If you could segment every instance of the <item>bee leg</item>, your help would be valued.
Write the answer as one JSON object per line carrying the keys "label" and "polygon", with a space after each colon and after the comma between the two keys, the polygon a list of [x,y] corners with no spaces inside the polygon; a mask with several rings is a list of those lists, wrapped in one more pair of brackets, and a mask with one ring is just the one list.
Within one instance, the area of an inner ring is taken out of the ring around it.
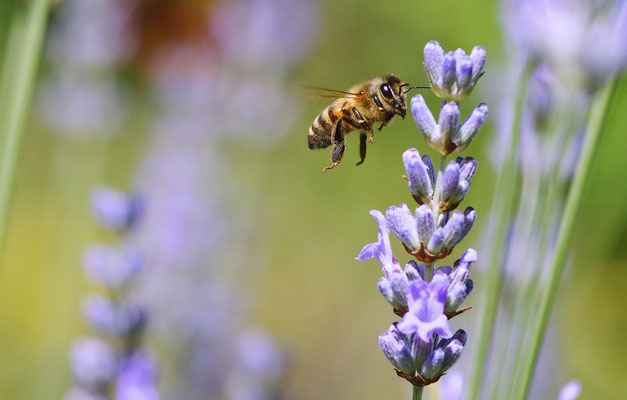
{"label": "bee leg", "polygon": [[343,124],[344,117],[341,117],[338,121],[336,125],[335,131],[333,137],[334,148],[331,155],[332,165],[323,169],[324,173],[328,170],[334,169],[342,160],[344,154],[345,146],[343,127],[342,122]]}
{"label": "bee leg", "polygon": [[370,143],[373,143],[373,135],[374,135],[371,124],[364,118],[356,107],[352,107],[352,111],[355,118],[359,124],[359,128],[360,128],[365,131],[370,133]]}
{"label": "bee leg", "polygon": [[360,161],[355,165],[357,166],[362,165],[364,161],[366,156],[367,145],[366,140],[368,135],[364,132],[360,132]]}
{"label": "bee leg", "polygon": [[324,173],[325,171],[334,169],[342,160],[344,153],[345,147],[346,146],[342,145],[334,148],[332,152],[332,165],[323,169]]}
{"label": "bee leg", "polygon": [[380,131],[381,131],[383,127],[387,126],[391,119],[393,118],[394,114],[388,114],[390,115],[386,115],[386,117],[384,121],[378,129]]}

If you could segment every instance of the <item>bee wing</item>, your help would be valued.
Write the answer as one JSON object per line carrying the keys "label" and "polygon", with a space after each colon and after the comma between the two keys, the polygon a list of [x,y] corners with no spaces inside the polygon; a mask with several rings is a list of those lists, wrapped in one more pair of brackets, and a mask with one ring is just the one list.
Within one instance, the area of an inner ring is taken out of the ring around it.
{"label": "bee wing", "polygon": [[305,94],[309,97],[318,98],[334,98],[332,99],[351,97],[358,97],[362,94],[358,93],[353,93],[349,92],[330,89],[315,87],[299,85],[295,87],[301,92]]}

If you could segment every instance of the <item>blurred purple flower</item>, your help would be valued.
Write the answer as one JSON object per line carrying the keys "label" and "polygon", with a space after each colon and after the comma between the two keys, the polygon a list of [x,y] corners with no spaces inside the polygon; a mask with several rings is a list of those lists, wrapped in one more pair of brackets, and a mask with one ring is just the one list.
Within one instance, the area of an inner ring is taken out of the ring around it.
{"label": "blurred purple flower", "polygon": [[449,373],[441,379],[441,383],[439,387],[439,393],[442,400],[461,400],[464,398],[463,385],[463,375],[459,372],[455,371]]}
{"label": "blurred purple flower", "polygon": [[77,382],[86,387],[95,390],[104,385],[115,377],[117,366],[117,359],[115,351],[109,344],[98,339],[90,338],[83,338],[76,341],[71,350],[70,359],[71,367]]}
{"label": "blurred purple flower", "polygon": [[115,388],[116,400],[159,400],[160,396],[156,387],[157,375],[155,363],[149,355],[136,351],[121,362]]}
{"label": "blurred purple flower", "polygon": [[125,249],[119,249],[111,246],[94,244],[90,246],[84,251],[83,258],[83,262],[86,273],[89,279],[94,282],[99,283],[107,287],[116,289],[126,284],[135,277],[140,270],[143,264],[142,256],[139,252],[129,248]]}
{"label": "blurred purple flower", "polygon": [[410,334],[416,332],[419,338],[424,342],[430,342],[432,334],[435,333],[445,338],[449,338],[453,335],[448,322],[448,318],[443,314],[447,296],[447,283],[440,281],[435,281],[428,283],[421,280],[415,280],[410,283],[408,295],[408,306],[409,310],[403,317],[398,326],[398,330],[405,334]]}
{"label": "blurred purple flower", "polygon": [[550,63],[562,77],[564,81],[576,86],[586,79],[596,82],[604,80],[625,67],[627,60],[627,1],[597,2],[583,0],[506,0],[504,10],[504,24],[511,37],[520,47],[532,55]]}
{"label": "blurred purple flower", "polygon": [[92,212],[100,224],[113,231],[122,232],[132,226],[143,210],[143,205],[141,199],[136,195],[124,193],[104,185],[100,185],[92,190],[90,198]]}
{"label": "blurred purple flower", "polygon": [[564,385],[561,389],[559,393],[558,400],[574,400],[579,397],[581,390],[581,386],[580,382],[576,380],[572,380]]}

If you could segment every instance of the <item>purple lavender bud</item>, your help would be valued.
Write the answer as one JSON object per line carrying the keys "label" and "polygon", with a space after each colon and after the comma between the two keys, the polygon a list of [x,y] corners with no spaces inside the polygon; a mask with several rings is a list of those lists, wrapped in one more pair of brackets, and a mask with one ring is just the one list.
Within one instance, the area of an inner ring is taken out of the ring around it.
{"label": "purple lavender bud", "polygon": [[471,58],[466,55],[463,49],[459,48],[455,51],[456,65],[456,77],[458,90],[460,88],[468,88],[471,83],[472,77],[473,68],[473,64]]}
{"label": "purple lavender bud", "polygon": [[390,279],[390,284],[392,291],[394,295],[394,300],[392,304],[395,308],[402,309],[407,308],[407,299],[406,294],[409,289],[409,282],[406,275],[403,272],[398,274],[393,274]]}
{"label": "purple lavender bud", "polygon": [[447,166],[444,172],[442,177],[440,197],[439,202],[447,201],[456,194],[460,180],[460,167],[458,163],[452,160]]}
{"label": "purple lavender bud", "polygon": [[424,244],[428,244],[431,239],[436,228],[434,215],[432,209],[426,203],[416,209],[415,214],[415,224],[417,227],[418,238],[420,242]]}
{"label": "purple lavender bud", "polygon": [[408,346],[402,335],[394,324],[385,332],[379,336],[379,344],[384,354],[395,368],[411,376],[415,375],[415,363]]}
{"label": "purple lavender bud", "polygon": [[460,329],[448,339],[442,339],[437,345],[435,350],[430,355],[422,366],[421,374],[424,378],[431,379],[439,376],[445,372],[459,359],[467,340],[467,333]]}
{"label": "purple lavender bud", "polygon": [[404,271],[409,281],[418,280],[424,280],[424,264],[419,265],[415,260],[411,260],[407,262]]}
{"label": "purple lavender bud", "polygon": [[92,338],[85,338],[79,340],[73,345],[70,356],[70,364],[76,380],[82,385],[89,388],[97,388],[113,380],[116,374],[117,362],[116,356],[114,350],[106,343],[100,340]]}
{"label": "purple lavender bud", "polygon": [[456,82],[456,60],[453,52],[449,52],[445,54],[442,69],[442,76],[439,82],[442,89],[449,96],[454,90],[454,86]]}
{"label": "purple lavender bud", "polygon": [[473,208],[469,207],[463,213],[459,211],[454,211],[444,227],[443,234],[444,232],[444,247],[449,250],[450,250],[464,238],[468,234],[474,223],[476,213]]}
{"label": "purple lavender bud", "polygon": [[394,306],[395,297],[391,285],[390,281],[385,277],[380,277],[377,283],[377,287],[380,292],[388,302]]}
{"label": "purple lavender bud", "polygon": [[444,246],[445,235],[443,227],[440,227],[436,229],[428,243],[427,249],[430,253],[435,255],[439,253],[443,250]]}
{"label": "purple lavender bud", "polygon": [[486,56],[486,51],[483,47],[479,46],[475,46],[472,50],[469,57],[471,59],[473,67],[472,68],[472,76],[473,86],[482,74]]}
{"label": "purple lavender bud", "polygon": [[453,338],[450,339],[448,343],[444,348],[445,356],[443,362],[441,366],[440,374],[445,372],[454,365],[461,355],[467,339],[467,335],[464,331],[460,329],[456,333]]}
{"label": "purple lavender bud", "polygon": [[460,113],[459,103],[451,102],[447,102],[441,109],[439,117],[439,121],[440,135],[437,137],[440,142],[438,151],[446,151],[446,144],[452,140],[456,136],[459,129]]}
{"label": "purple lavender bud", "polygon": [[423,51],[424,57],[424,62],[423,64],[427,73],[429,79],[432,83],[438,82],[441,77],[442,65],[443,67],[445,53],[443,49],[437,41],[430,41],[426,43]]}
{"label": "purple lavender bud", "polygon": [[433,333],[436,333],[443,337],[447,338],[452,336],[447,318],[443,313],[446,300],[446,294],[447,284],[444,282],[433,282],[427,283],[422,280],[415,280],[410,283],[407,297],[408,307],[408,311],[397,325],[399,331],[405,334],[410,334],[415,332],[420,339],[424,342],[429,342]]}
{"label": "purple lavender bud", "polygon": [[411,98],[411,104],[412,114],[416,125],[427,141],[429,141],[438,136],[438,126],[433,115],[426,104],[423,97],[419,93]]}
{"label": "purple lavender bud", "polygon": [[580,395],[581,389],[581,385],[579,381],[573,380],[564,385],[561,389],[558,396],[558,400],[575,400]]}
{"label": "purple lavender bud", "polygon": [[470,157],[462,158],[458,156],[457,161],[460,165],[460,180],[470,182],[476,171],[478,163],[474,158]]}
{"label": "purple lavender bud", "polygon": [[473,158],[469,157],[464,158],[458,157],[456,160],[449,163],[443,175],[440,197],[438,203],[441,211],[450,211],[456,208],[463,199],[470,187],[470,181],[477,167],[477,163]]}
{"label": "purple lavender bud", "polygon": [[465,216],[462,212],[455,210],[450,216],[444,227],[444,246],[448,249],[454,247],[457,243],[463,239],[463,234],[465,222]]}
{"label": "purple lavender bud", "polygon": [[135,195],[131,195],[117,191],[104,185],[100,185],[93,189],[91,195],[91,209],[97,220],[104,226],[111,230],[121,232],[131,228],[134,223],[140,215],[143,209],[141,200]]}
{"label": "purple lavender bud", "polygon": [[386,219],[392,233],[411,251],[415,251],[420,249],[420,241],[418,237],[418,233],[415,219],[405,203],[401,203],[398,207],[392,206],[387,209],[386,214]]}
{"label": "purple lavender bud", "polygon": [[86,249],[83,255],[83,262],[88,278],[93,281],[100,283],[110,288],[118,288],[126,284],[135,277],[141,268],[142,264],[142,258],[138,252],[127,250],[116,249],[112,247],[104,245],[92,245]]}
{"label": "purple lavender bud", "polygon": [[429,175],[429,169],[423,162],[418,151],[414,148],[406,150],[403,154],[403,160],[407,174],[409,187],[413,197],[420,204],[428,202],[433,192],[432,182]]}
{"label": "purple lavender bud", "polygon": [[478,104],[478,106],[464,122],[461,126],[456,134],[452,139],[454,143],[458,146],[456,151],[463,151],[468,146],[479,130],[486,118],[488,113],[488,106],[484,103]]}
{"label": "purple lavender bud", "polygon": [[425,361],[421,369],[421,375],[423,378],[428,380],[437,377],[440,373],[445,357],[445,352],[442,348],[437,348],[431,353]]}

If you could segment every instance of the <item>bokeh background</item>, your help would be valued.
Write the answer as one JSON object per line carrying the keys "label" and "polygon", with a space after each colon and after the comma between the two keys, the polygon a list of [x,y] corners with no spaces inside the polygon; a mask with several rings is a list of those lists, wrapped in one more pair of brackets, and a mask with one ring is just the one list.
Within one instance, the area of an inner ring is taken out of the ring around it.
{"label": "bokeh background", "polygon": [[[431,156],[411,118],[398,119],[376,136],[363,166],[353,167],[358,158],[358,138],[349,136],[344,162],[333,172],[321,173],[329,161],[329,151],[309,151],[305,143],[306,129],[327,103],[294,95],[289,100],[259,112],[270,128],[259,134],[252,125],[242,128],[244,134],[214,134],[220,122],[210,108],[197,130],[208,132],[196,154],[209,160],[192,166],[212,170],[205,191],[215,195],[219,216],[212,221],[221,243],[210,251],[230,255],[206,267],[227,275],[237,268],[235,296],[246,304],[242,319],[264,329],[289,351],[290,362],[285,382],[289,399],[388,399],[409,397],[409,385],[397,378],[376,344],[377,338],[390,324],[389,307],[375,288],[381,270],[375,261],[363,263],[353,260],[363,245],[376,239],[376,226],[367,211],[412,200],[402,177],[401,151],[413,146]],[[88,197],[95,184],[104,183],[123,189],[133,189],[154,165],[144,161],[157,142],[169,150],[153,126],[163,113],[155,83],[154,55],[163,47],[186,41],[215,40],[203,25],[211,16],[211,2],[188,0],[176,2],[149,2],[140,18],[125,20],[132,28],[124,38],[131,49],[106,77],[121,94],[114,106],[84,106],[83,101],[69,102],[51,113],[75,114],[109,111],[92,128],[74,132],[50,123],[50,110],[46,110],[45,81],[74,70],[55,58],[52,35],[48,33],[35,101],[29,121],[12,205],[8,237],[0,271],[0,399],[60,399],[71,383],[67,352],[76,337],[90,332],[80,313],[80,302],[89,287],[81,268],[80,255],[86,244],[103,238],[89,212]],[[305,28],[298,59],[273,67],[274,55],[265,61],[264,71],[255,66],[232,75],[234,92],[242,80],[281,80],[282,91],[299,84],[344,89],[367,77],[393,72],[412,84],[426,84],[421,51],[427,41],[437,39],[445,49],[483,45],[487,50],[486,73],[468,103],[485,101],[487,88],[500,87],[498,70],[506,53],[497,1],[398,1],[323,0],[308,2]],[[576,378],[583,384],[582,399],[619,399],[627,397],[626,356],[627,253],[623,242],[627,229],[627,190],[625,184],[624,152],[627,145],[627,82],[623,80],[618,89],[577,228],[576,240],[552,317],[553,335],[550,350],[558,362],[541,374],[556,377],[545,398],[553,398],[565,380]],[[497,133],[489,122],[465,153],[479,160],[479,169],[464,203],[477,209],[478,221],[464,245],[481,248],[495,172],[489,160],[489,146]],[[265,87],[235,101],[228,87],[217,87],[213,82],[204,87],[208,106],[233,103],[242,114],[275,96]],[[4,43],[8,18],[19,2],[3,1],[0,7],[0,36]],[[168,68],[185,68],[189,59],[174,52]],[[481,290],[481,266],[476,267],[475,290]],[[58,22],[61,5],[54,6],[51,28]],[[211,69],[211,58],[191,73]],[[433,108],[439,101],[429,93],[423,93]],[[258,43],[260,55],[271,43]],[[244,45],[239,56],[252,56]],[[198,303],[197,313],[211,312]],[[281,133],[272,133],[274,124],[281,127]],[[239,119],[237,111],[224,118]],[[248,20],[235,25],[244,29]],[[172,141],[189,140],[185,135]]]}

